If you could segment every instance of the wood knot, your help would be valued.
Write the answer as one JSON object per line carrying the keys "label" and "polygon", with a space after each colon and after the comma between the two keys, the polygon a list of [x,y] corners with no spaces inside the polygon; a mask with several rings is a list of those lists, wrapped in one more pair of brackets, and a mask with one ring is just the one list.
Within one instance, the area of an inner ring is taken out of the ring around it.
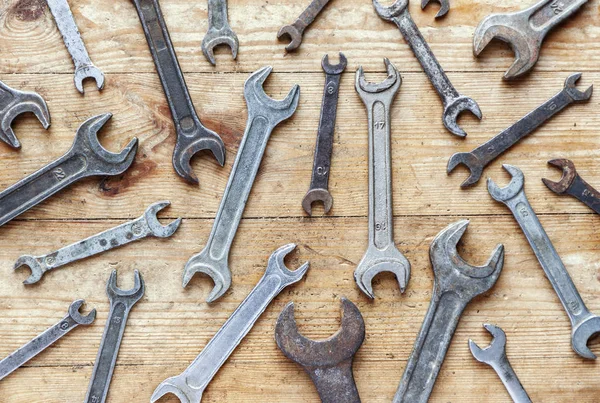
{"label": "wood knot", "polygon": [[43,16],[47,5],[45,0],[18,0],[13,6],[11,12],[18,20],[23,21],[34,21],[38,19]]}

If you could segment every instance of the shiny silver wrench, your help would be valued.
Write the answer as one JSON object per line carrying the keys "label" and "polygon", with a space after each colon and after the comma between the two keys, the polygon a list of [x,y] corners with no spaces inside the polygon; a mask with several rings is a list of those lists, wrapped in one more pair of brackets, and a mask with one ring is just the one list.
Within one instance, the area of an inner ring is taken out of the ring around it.
{"label": "shiny silver wrench", "polygon": [[236,60],[239,44],[237,36],[230,27],[228,20],[227,0],[208,0],[208,17],[209,27],[201,46],[203,53],[212,65],[216,64],[214,53],[214,48],[220,45],[225,45],[229,46],[232,52],[233,59]]}

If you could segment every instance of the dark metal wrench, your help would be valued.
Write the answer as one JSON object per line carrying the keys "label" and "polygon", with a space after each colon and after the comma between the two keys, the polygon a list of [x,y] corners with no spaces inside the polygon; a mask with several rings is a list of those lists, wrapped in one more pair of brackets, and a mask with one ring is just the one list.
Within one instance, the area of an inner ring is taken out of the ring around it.
{"label": "dark metal wrench", "polygon": [[[432,1],[436,1],[440,4],[440,8],[437,14],[436,14],[435,18],[439,18],[445,16],[448,12],[450,8],[450,5],[449,0],[434,0]],[[428,6],[427,5],[433,0],[422,0],[421,3],[421,8],[424,9]]]}
{"label": "dark metal wrench", "polygon": [[76,300],[70,306],[67,315],[59,322],[45,331],[1,361],[0,362],[0,380],[3,379],[61,338],[71,331],[71,330],[80,325],[90,325],[95,319],[97,310],[93,309],[87,316],[82,316],[79,312],[80,307],[86,302],[83,300]]}
{"label": "dark metal wrench", "polygon": [[322,60],[322,67],[326,74],[325,86],[321,108],[321,113],[314,156],[312,177],[309,191],[306,194],[302,202],[302,206],[308,215],[312,215],[312,204],[316,201],[321,201],[324,206],[324,210],[326,214],[330,211],[333,203],[333,199],[328,188],[334,135],[341,75],[345,69],[347,64],[347,60],[344,54],[340,52],[339,55],[340,62],[336,65],[330,65],[328,55],[325,55]]}
{"label": "dark metal wrench", "polygon": [[461,185],[464,189],[477,183],[482,175],[484,168],[518,142],[538,128],[545,122],[573,103],[581,103],[589,100],[593,91],[593,85],[584,92],[579,91],[575,86],[582,73],[577,73],[569,76],[566,80],[562,91],[515,123],[485,143],[470,152],[462,152],[453,154],[447,163],[447,174],[451,173],[458,165],[463,165],[469,169],[470,175]]}
{"label": "dark metal wrench", "polygon": [[210,150],[220,165],[223,166],[225,159],[225,146],[219,135],[203,126],[196,112],[183,76],[158,0],[132,0],[135,5],[158,73],[164,90],[174,123],[177,136],[173,157],[173,165],[177,174],[188,182],[198,184],[198,179],[190,165],[190,161],[195,154],[202,150]]}
{"label": "dark metal wrench", "polygon": [[384,20],[394,22],[398,27],[423,68],[430,81],[438,93],[444,104],[444,110],[442,118],[444,125],[449,132],[457,136],[464,137],[468,134],[459,127],[457,121],[458,115],[465,111],[469,111],[479,119],[483,117],[478,105],[473,99],[459,94],[450,81],[411,17],[408,8],[409,0],[397,0],[389,7],[382,6],[378,0],[373,0],[373,4],[378,15]]}
{"label": "dark metal wrench", "polygon": [[279,39],[286,35],[290,37],[291,41],[285,48],[288,52],[295,50],[300,46],[303,38],[303,34],[305,30],[315,19],[323,9],[331,0],[312,0],[308,7],[304,10],[295,22],[290,25],[282,26],[278,32],[277,37]]}
{"label": "dark metal wrench", "polygon": [[132,163],[136,154],[138,142],[137,138],[132,139],[122,152],[116,154],[108,151],[98,142],[97,133],[113,115],[109,113],[90,118],[78,128],[74,142],[70,150],[63,156],[13,185],[0,193],[0,226],[1,226],[73,183],[83,178],[91,176],[112,176],[119,175],[127,170]]}
{"label": "dark metal wrench", "polygon": [[439,233],[430,246],[430,259],[434,272],[434,285],[430,304],[398,389],[393,400],[394,403],[426,403],[432,391],[449,346],[464,309],[473,298],[490,290],[497,281],[504,264],[504,246],[499,244],[484,267],[473,267],[463,260],[456,250],[456,246],[469,225],[469,221],[463,220],[450,225]]}
{"label": "dark metal wrench", "polygon": [[511,182],[504,188],[498,187],[493,180],[488,179],[488,191],[495,200],[506,205],[511,211],[526,237],[546,275],[552,285],[569,317],[572,327],[572,347],[577,354],[586,359],[595,359],[596,357],[587,346],[588,341],[600,333],[600,317],[591,313],[587,308],[569,274],[547,234],[539,221],[526,196],[524,189],[524,176],[522,171],[515,166],[503,165],[504,169],[512,176]]}
{"label": "dark metal wrench", "polygon": [[275,339],[278,346],[286,357],[300,365],[307,372],[317,389],[322,403],[360,403],[360,397],[353,376],[352,367],[354,356],[363,343],[365,336],[365,324],[359,309],[348,299],[342,297],[342,317],[340,329],[332,336],[326,340],[318,341],[311,340],[299,333],[294,315],[294,303],[290,302],[279,315],[275,329]]}
{"label": "dark metal wrench", "polygon": [[141,299],[145,291],[145,285],[143,279],[136,269],[134,273],[134,287],[126,291],[122,290],[117,287],[117,274],[116,270],[112,272],[107,284],[106,290],[110,303],[110,310],[93,370],[90,382],[84,403],[104,403],[107,397],[110,383],[113,373],[119,350],[131,308]]}
{"label": "dark metal wrench", "polygon": [[220,45],[225,45],[229,46],[232,52],[233,59],[236,60],[239,44],[237,36],[231,28],[228,21],[227,4],[227,0],[208,0],[208,16],[209,28],[203,40],[201,47],[204,54],[211,64],[215,65],[214,48]]}
{"label": "dark metal wrench", "polygon": [[574,197],[589,207],[598,214],[600,214],[600,192],[587,183],[577,172],[574,163],[567,159],[555,159],[548,162],[551,165],[562,169],[563,173],[561,180],[559,182],[555,182],[548,179],[542,179],[543,183],[552,191],[560,195],[568,194]]}

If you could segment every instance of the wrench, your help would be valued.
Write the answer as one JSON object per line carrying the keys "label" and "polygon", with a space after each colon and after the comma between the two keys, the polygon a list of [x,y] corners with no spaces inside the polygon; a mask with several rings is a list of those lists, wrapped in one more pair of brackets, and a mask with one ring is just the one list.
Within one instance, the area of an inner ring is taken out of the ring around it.
{"label": "wrench", "polygon": [[72,147],[66,154],[8,188],[0,193],[0,226],[1,226],[73,183],[85,177],[106,175],[111,176],[119,175],[127,170],[132,163],[136,154],[138,142],[137,138],[132,139],[122,152],[116,154],[108,151],[98,142],[97,133],[112,116],[110,112],[90,118],[79,127]]}
{"label": "wrench", "polygon": [[552,191],[560,195],[568,194],[574,197],[589,207],[595,212],[600,214],[600,192],[587,183],[577,172],[573,162],[566,159],[555,159],[548,162],[549,164],[562,169],[563,175],[559,182],[555,182],[548,179],[542,179],[543,183]]}
{"label": "wrench", "polygon": [[423,323],[394,399],[394,403],[407,402],[405,403],[427,402],[432,391],[449,346],[461,316],[468,303],[475,297],[488,291],[494,286],[501,272],[504,262],[504,246],[499,244],[485,266],[475,267],[465,262],[455,248],[469,225],[469,221],[461,220],[450,225],[436,236],[430,247],[430,258],[435,277],[431,301]]}
{"label": "wrench", "polygon": [[485,329],[493,336],[492,344],[484,349],[482,349],[473,341],[469,339],[469,347],[472,354],[477,361],[484,363],[492,367],[497,373],[512,399],[516,403],[531,403],[531,401],[513,369],[506,355],[505,347],[506,345],[506,336],[503,330],[497,326],[489,324],[484,324]]}
{"label": "wrench", "polygon": [[398,27],[411,48],[429,79],[443,101],[444,109],[442,120],[447,130],[457,136],[464,137],[468,134],[458,126],[457,121],[458,115],[468,110],[479,119],[483,117],[478,105],[473,99],[459,94],[452,84],[416,25],[412,19],[408,9],[409,0],[397,0],[389,7],[382,6],[378,0],[373,0],[374,7],[380,17],[385,20],[394,22]]}
{"label": "wrench", "polygon": [[95,319],[97,310],[93,309],[87,316],[82,316],[79,312],[80,307],[84,304],[85,300],[76,300],[70,306],[67,314],[63,319],[11,354],[0,362],[0,381],[61,338],[77,326],[82,325],[90,325]]}
{"label": "wrench", "polygon": [[309,191],[306,194],[302,202],[302,206],[308,215],[312,215],[312,203],[320,200],[323,204],[326,215],[330,210],[333,203],[333,199],[328,189],[333,143],[333,135],[334,135],[341,75],[347,64],[347,60],[344,54],[340,52],[339,55],[340,63],[332,66],[329,62],[328,55],[325,55],[322,60],[322,67],[326,74],[326,80],[321,108],[321,113],[314,156],[312,177]]}
{"label": "wrench", "polygon": [[18,149],[21,145],[14,132],[11,126],[12,122],[18,115],[28,112],[34,113],[44,128],[48,129],[50,125],[50,117],[48,108],[44,99],[38,93],[21,91],[12,88],[0,81],[0,139],[12,147]]}
{"label": "wrench", "polygon": [[231,28],[228,21],[227,4],[227,0],[208,0],[208,15],[209,27],[201,45],[203,53],[212,65],[216,64],[214,53],[214,48],[220,45],[225,45],[229,46],[232,52],[233,59],[236,60],[239,44],[237,36]]}
{"label": "wrench", "polygon": [[133,0],[135,5],[158,73],[162,84],[173,119],[177,137],[173,155],[173,165],[177,174],[185,180],[194,184],[198,184],[198,177],[193,173],[190,163],[191,158],[201,150],[209,149],[220,165],[224,166],[225,156],[225,146],[219,135],[203,126],[195,110],[176,55],[158,0]]}
{"label": "wrench", "polygon": [[110,309],[88,389],[84,402],[87,403],[104,403],[106,400],[118,353],[131,308],[144,296],[145,286],[143,279],[137,269],[134,273],[134,288],[126,291],[117,288],[117,273],[115,269],[111,274],[107,284],[106,290],[110,303]]}
{"label": "wrench", "polygon": [[362,315],[356,306],[346,298],[342,298],[342,319],[340,329],[328,339],[320,341],[314,341],[307,338],[298,332],[297,326],[294,316],[294,305],[291,301],[279,315],[275,330],[275,338],[278,346],[287,357],[301,366],[308,373],[316,387],[322,403],[360,403],[360,397],[353,377],[352,368],[354,356],[363,343],[365,336],[365,325]]}
{"label": "wrench", "polygon": [[470,152],[455,153],[449,160],[447,167],[447,174],[451,173],[457,166],[462,164],[469,169],[470,175],[461,185],[464,189],[477,183],[481,177],[485,167],[523,138],[530,134],[545,122],[573,103],[579,103],[589,100],[593,91],[593,85],[584,92],[579,91],[575,86],[582,73],[571,74],[566,80],[563,90],[518,121],[485,143]]}
{"label": "wrench", "polygon": [[161,238],[170,237],[178,228],[181,222],[181,217],[165,227],[159,222],[156,213],[171,204],[168,200],[150,205],[141,217],[75,243],[48,254],[40,256],[24,255],[18,258],[15,264],[14,269],[26,266],[30,268],[31,274],[23,283],[27,285],[37,283],[47,271],[55,269],[74,262],[150,236]]}
{"label": "wrench", "polygon": [[[434,0],[436,1],[440,4],[440,8],[438,12],[435,17],[436,19],[445,16],[448,12],[450,7],[449,0]],[[422,0],[421,3],[421,8],[424,9],[428,6],[427,5],[433,0]]]}
{"label": "wrench", "polygon": [[549,31],[577,12],[588,0],[543,0],[529,8],[518,12],[499,14],[493,14],[484,18],[478,26],[474,34],[473,51],[476,58],[494,38],[508,43],[514,51],[516,57],[513,64],[504,75],[504,79],[513,79],[521,76],[528,72],[536,63],[539,57],[541,45]]}
{"label": "wrench", "polygon": [[199,253],[191,257],[184,267],[183,286],[185,288],[196,272],[206,273],[214,282],[214,287],[206,300],[210,303],[221,297],[229,288],[231,284],[231,272],[228,265],[228,255],[259,167],[269,138],[274,128],[280,123],[293,115],[298,105],[300,90],[299,86],[295,85],[284,100],[280,101],[273,100],[266,95],[262,86],[273,69],[269,67],[265,67],[252,74],[245,82],[244,93],[248,110],[248,117],[246,129],[237,153],[210,236],[204,249]]}
{"label": "wrench", "polygon": [[74,82],[77,89],[80,93],[84,94],[83,80],[87,78],[94,79],[99,90],[103,90],[105,79],[104,74],[92,62],[90,58],[80,34],[67,0],[47,0],[48,5],[65,44],[70,54],[75,66]]}
{"label": "wrench", "polygon": [[547,234],[538,219],[528,200],[524,191],[524,176],[521,170],[511,165],[503,165],[504,169],[512,175],[512,181],[504,188],[499,188],[492,179],[488,179],[488,190],[493,199],[504,204],[510,209],[530,244],[547,277],[551,283],[569,317],[572,327],[572,346],[575,352],[584,358],[595,359],[596,357],[587,346],[588,341],[600,333],[600,317],[591,313],[586,306]]}
{"label": "wrench", "polygon": [[409,280],[411,267],[409,262],[397,248],[394,242],[393,228],[391,161],[390,126],[391,119],[390,115],[391,105],[400,87],[402,80],[400,74],[392,63],[386,58],[384,62],[387,69],[388,76],[383,82],[378,84],[369,83],[365,80],[362,66],[357,70],[355,80],[355,88],[365,105],[368,113],[369,137],[369,245],[364,256],[355,270],[354,275],[355,280],[360,289],[373,300],[375,298],[372,283],[373,278],[380,273],[386,271],[395,274],[402,294]]}
{"label": "wrench", "polygon": [[285,48],[288,53],[298,48],[301,44],[303,38],[303,34],[305,30],[315,19],[323,9],[331,0],[312,0],[308,7],[304,10],[295,22],[290,25],[286,25],[280,28],[276,37],[281,40],[283,36],[287,35],[292,40]]}
{"label": "wrench", "polygon": [[185,371],[179,375],[167,379],[158,386],[151,397],[151,403],[155,402],[168,393],[175,395],[183,403],[200,403],[204,391],[216,373],[251,329],[273,299],[285,288],[301,280],[309,268],[308,262],[294,271],[288,270],[284,263],[284,257],[295,249],[296,244],[288,244],[277,249],[269,259],[265,274],[254,288]]}

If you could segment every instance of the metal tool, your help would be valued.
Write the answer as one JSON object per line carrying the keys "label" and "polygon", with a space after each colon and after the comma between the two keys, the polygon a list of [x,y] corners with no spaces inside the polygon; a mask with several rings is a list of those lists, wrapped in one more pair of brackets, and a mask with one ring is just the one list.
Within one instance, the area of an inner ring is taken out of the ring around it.
{"label": "metal tool", "polygon": [[284,263],[284,258],[295,249],[296,244],[288,244],[276,250],[269,259],[265,274],[254,288],[185,371],[179,375],[167,379],[158,386],[151,397],[151,403],[155,402],[168,393],[175,395],[183,403],[200,403],[205,389],[220,368],[251,329],[270,303],[283,289],[301,280],[309,268],[309,262],[305,263],[295,271],[288,270]]}
{"label": "metal tool", "polygon": [[173,119],[177,137],[173,155],[173,165],[177,174],[190,183],[197,184],[198,180],[190,165],[190,161],[195,154],[203,150],[210,150],[219,164],[223,166],[225,159],[225,146],[219,135],[203,126],[197,114],[193,104],[178,61],[158,0],[133,0],[135,5],[158,73],[162,84]]}
{"label": "metal tool", "polygon": [[503,330],[497,326],[489,324],[484,324],[485,329],[493,336],[492,343],[483,350],[473,341],[469,339],[469,347],[473,356],[477,361],[487,364],[493,368],[500,378],[512,399],[516,403],[531,403],[531,401],[508,360],[505,349],[506,343],[506,336]]}
{"label": "metal tool", "polygon": [[493,199],[504,204],[510,209],[519,225],[523,231],[546,275],[552,285],[569,317],[572,327],[572,346],[575,352],[584,358],[595,359],[596,357],[587,346],[588,341],[600,333],[600,317],[593,314],[588,310],[570,276],[547,234],[538,219],[528,200],[524,191],[524,176],[521,170],[514,166],[504,164],[504,168],[512,177],[511,183],[503,188],[499,188],[492,179],[488,179],[488,190]]}
{"label": "metal tool", "polygon": [[294,23],[281,27],[276,37],[281,40],[283,36],[287,35],[292,41],[285,47],[286,51],[290,52],[298,48],[301,44],[303,38],[303,34],[306,28],[310,25],[329,2],[331,0],[312,0],[308,7],[305,9]]}
{"label": "metal tool", "polygon": [[434,273],[434,285],[430,304],[393,402],[398,403],[403,402],[408,403],[427,402],[432,391],[449,346],[464,309],[473,298],[490,290],[497,281],[504,264],[504,246],[499,244],[484,267],[474,267],[465,262],[455,248],[469,225],[469,221],[461,220],[450,225],[438,234],[430,246],[430,259]]}
{"label": "metal tool", "polygon": [[321,201],[324,206],[324,210],[326,214],[330,211],[333,203],[333,199],[328,189],[333,145],[333,135],[334,135],[341,75],[345,69],[347,64],[347,60],[344,54],[340,52],[339,55],[340,62],[336,65],[330,65],[328,55],[325,55],[322,60],[322,67],[326,74],[325,86],[323,95],[319,125],[315,150],[312,177],[310,187],[302,202],[302,206],[308,215],[312,215],[312,204],[316,201]]}
{"label": "metal tool", "polygon": [[279,315],[275,330],[275,338],[278,346],[287,357],[301,366],[309,375],[316,387],[322,403],[360,403],[360,397],[353,377],[352,368],[354,356],[363,343],[365,336],[365,324],[361,314],[357,307],[349,300],[342,298],[342,317],[340,329],[331,337],[321,341],[314,341],[307,338],[298,332],[297,326],[294,316],[294,305],[291,301]]}
{"label": "metal tool", "polygon": [[67,315],[59,322],[45,331],[1,361],[0,362],[0,380],[3,379],[61,338],[77,326],[82,325],[90,325],[95,319],[97,310],[93,309],[87,316],[82,316],[79,312],[80,307],[86,302],[83,300],[76,300],[70,306]]}
{"label": "metal tool", "polygon": [[133,162],[137,149],[138,142],[137,138],[132,139],[122,152],[116,154],[108,151],[98,142],[97,133],[111,117],[113,114],[107,113],[90,118],[79,127],[72,147],[66,154],[8,188],[0,193],[0,226],[1,226],[78,180],[90,176],[114,176],[125,172]]}
{"label": "metal tool", "polygon": [[105,81],[104,73],[92,63],[80,34],[67,0],[47,0],[48,5],[65,44],[75,66],[75,71],[74,80],[75,86],[80,93],[84,94],[83,79],[90,78],[95,80],[98,89],[102,91]]}
{"label": "metal tool", "polygon": [[430,81],[438,93],[444,104],[444,110],[442,118],[444,125],[449,132],[457,136],[464,137],[468,134],[459,127],[457,121],[458,115],[465,111],[469,111],[479,119],[483,117],[478,105],[473,99],[459,94],[450,81],[411,17],[408,8],[409,0],[397,0],[389,7],[382,6],[378,0],[373,0],[374,7],[380,17],[385,20],[394,22],[398,27],[423,68]]}
{"label": "metal tool", "polygon": [[38,118],[44,129],[48,129],[50,125],[50,114],[45,100],[38,93],[21,91],[12,88],[0,81],[0,139],[9,145],[14,148],[20,148],[21,145],[14,132],[11,126],[13,121],[18,115],[29,112],[33,113]]}
{"label": "metal tool", "polygon": [[391,172],[391,146],[390,117],[391,105],[401,85],[402,81],[400,74],[388,59],[384,59],[388,76],[383,82],[378,84],[369,83],[365,80],[362,66],[357,70],[355,80],[355,88],[366,107],[368,116],[369,136],[369,244],[366,252],[354,273],[355,280],[360,289],[369,297],[374,298],[372,283],[373,278],[380,273],[385,271],[393,273],[396,277],[402,294],[409,280],[411,267],[409,262],[397,248],[394,242],[393,231],[392,185]]}
{"label": "metal tool", "polygon": [[[448,12],[450,8],[449,0],[433,0],[440,4],[440,8],[438,12],[435,17],[435,18],[439,18],[445,16]],[[421,3],[421,9],[425,9],[430,2],[432,2],[432,0],[422,0]]]}
{"label": "metal tool", "polygon": [[214,48],[220,45],[225,45],[229,46],[232,52],[233,59],[236,60],[239,44],[237,36],[230,27],[228,20],[227,0],[208,0],[208,17],[209,27],[202,43],[202,50],[206,58],[212,65],[216,64],[214,53]]}
{"label": "metal tool", "polygon": [[478,26],[474,34],[473,51],[476,58],[494,38],[508,43],[512,48],[517,59],[504,75],[504,79],[513,79],[521,76],[528,72],[536,63],[539,57],[541,45],[549,31],[577,12],[589,0],[542,0],[526,10],[511,13],[493,14],[486,17]]}
{"label": "metal tool", "polygon": [[569,76],[566,80],[563,90],[517,122],[471,152],[463,152],[452,154],[447,166],[447,174],[451,173],[458,165],[463,165],[470,170],[470,175],[461,185],[464,189],[477,183],[482,175],[484,168],[518,142],[525,137],[530,134],[545,122],[573,103],[579,103],[589,100],[593,91],[593,85],[584,92],[579,91],[575,86],[582,73],[577,73]]}
{"label": "metal tool", "polygon": [[295,85],[284,100],[278,101],[270,98],[266,95],[262,86],[273,69],[270,67],[265,67],[252,74],[245,82],[244,93],[248,110],[248,117],[246,129],[238,150],[207,244],[201,252],[191,257],[184,268],[183,281],[184,288],[196,273],[201,272],[211,277],[214,283],[214,287],[208,297],[206,302],[212,302],[221,297],[229,288],[231,284],[231,273],[228,263],[229,252],[265,150],[269,138],[274,128],[280,123],[293,115],[298,105],[300,92],[299,86]]}
{"label": "metal tool", "polygon": [[600,214],[600,192],[587,183],[577,172],[574,163],[567,159],[555,159],[548,162],[551,165],[562,169],[563,173],[561,180],[559,182],[555,182],[548,179],[542,179],[543,183],[552,191],[560,195],[568,194],[574,197],[589,207],[595,212]]}
{"label": "metal tool", "polygon": [[136,269],[134,275],[134,285],[133,289],[125,291],[117,288],[117,274],[116,270],[112,272],[107,284],[106,290],[110,303],[110,310],[93,370],[87,393],[84,402],[87,403],[104,403],[107,397],[110,383],[113,373],[119,350],[131,308],[141,299],[145,291],[145,285],[142,277]]}
{"label": "metal tool", "polygon": [[26,266],[30,268],[31,274],[23,283],[27,285],[37,283],[47,271],[55,269],[71,263],[150,236],[161,238],[171,237],[181,224],[181,217],[164,227],[158,220],[157,213],[169,205],[169,200],[150,205],[142,216],[138,218],[60,249],[54,252],[40,256],[24,255],[18,258],[15,264],[14,269]]}

